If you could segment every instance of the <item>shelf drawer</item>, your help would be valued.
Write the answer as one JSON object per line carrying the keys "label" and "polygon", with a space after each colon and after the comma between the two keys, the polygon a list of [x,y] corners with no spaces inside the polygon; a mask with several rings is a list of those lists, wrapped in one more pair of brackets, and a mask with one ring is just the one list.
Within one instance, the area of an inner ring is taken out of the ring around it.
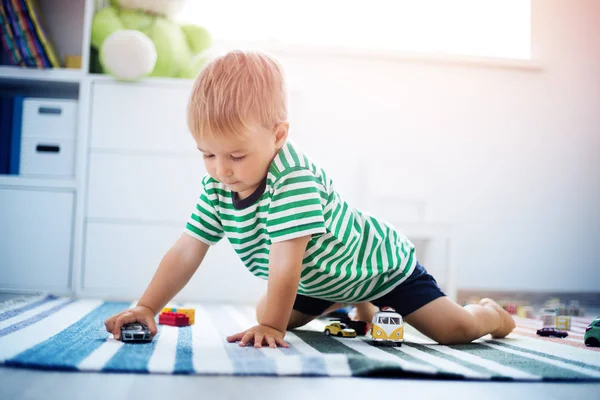
{"label": "shelf drawer", "polygon": [[91,116],[91,149],[103,149],[145,151],[167,153],[172,152],[193,154],[198,152],[196,145],[187,128],[186,115],[187,102],[190,88],[186,87],[167,88],[163,87],[126,84],[116,82],[94,83],[92,97],[92,106],[94,111]]}
{"label": "shelf drawer", "polygon": [[23,111],[22,134],[22,138],[54,139],[52,140],[65,139],[74,140],[76,135],[77,113],[77,100],[38,98],[26,98],[23,102]]}
{"label": "shelf drawer", "polygon": [[35,139],[23,138],[21,145],[20,162],[20,175],[27,176],[44,176],[67,177],[72,177],[74,172],[75,150],[75,140],[53,139]]}
{"label": "shelf drawer", "polygon": [[[164,255],[183,233],[184,225],[171,224],[167,225],[124,223],[112,223],[95,222],[86,224],[85,250],[83,284],[83,292],[90,295],[107,296],[122,298],[139,298],[149,283]],[[183,298],[201,301],[235,301],[255,302],[266,289],[266,282],[248,273],[228,242],[224,238],[220,243],[210,249],[202,265],[180,294]],[[228,280],[224,277],[235,277]]]}
{"label": "shelf drawer", "polygon": [[0,189],[0,287],[9,288],[48,291],[63,291],[69,289],[70,275],[73,206],[73,192],[60,192],[11,189]]}
{"label": "shelf drawer", "polygon": [[166,157],[139,155],[100,154],[90,154],[87,218],[121,219],[145,221],[171,221],[185,224],[202,190],[201,182],[205,172],[201,157]]}

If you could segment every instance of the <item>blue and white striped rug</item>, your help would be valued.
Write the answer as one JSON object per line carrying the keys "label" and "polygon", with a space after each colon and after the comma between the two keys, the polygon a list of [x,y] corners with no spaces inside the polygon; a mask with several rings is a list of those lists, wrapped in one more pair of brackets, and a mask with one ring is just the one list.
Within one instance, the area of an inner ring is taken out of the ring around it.
{"label": "blue and white striped rug", "polygon": [[225,336],[255,324],[254,309],[250,307],[189,304],[178,305],[196,308],[196,323],[190,327],[160,326],[154,341],[147,344],[125,344],[115,340],[105,331],[103,321],[108,317],[127,308],[132,304],[89,299],[77,299],[49,296],[42,296],[28,300],[0,304],[0,363],[12,366],[59,370],[183,374],[322,376],[418,376],[431,378],[489,380],[493,379],[529,381],[549,380],[582,381],[600,381],[600,352],[516,334],[502,340],[481,340],[470,345],[441,346],[430,343],[416,335],[406,334],[406,342],[401,348],[379,348],[360,337],[351,339],[330,337],[322,335],[322,321],[315,321],[304,330],[296,330],[285,335],[291,348],[258,349],[226,343]]}

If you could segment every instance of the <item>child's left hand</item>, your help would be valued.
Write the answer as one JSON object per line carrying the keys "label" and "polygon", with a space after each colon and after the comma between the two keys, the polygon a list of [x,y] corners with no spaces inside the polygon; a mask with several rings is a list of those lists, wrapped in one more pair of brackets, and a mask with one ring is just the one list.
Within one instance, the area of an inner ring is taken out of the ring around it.
{"label": "child's left hand", "polygon": [[288,348],[289,346],[283,339],[285,335],[285,332],[281,332],[268,326],[262,325],[258,325],[239,333],[226,337],[229,343],[240,341],[240,346],[246,346],[249,342],[254,342],[254,347],[261,348],[264,343],[272,348],[276,348],[278,345],[282,347]]}

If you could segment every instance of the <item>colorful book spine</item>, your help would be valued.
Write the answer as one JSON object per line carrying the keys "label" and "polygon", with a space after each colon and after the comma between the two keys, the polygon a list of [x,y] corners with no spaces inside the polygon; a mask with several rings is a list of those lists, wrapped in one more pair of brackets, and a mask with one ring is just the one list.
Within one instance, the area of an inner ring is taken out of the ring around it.
{"label": "colorful book spine", "polygon": [[48,36],[43,24],[43,19],[38,5],[37,0],[0,0],[0,32],[3,45],[14,64],[28,67],[47,68],[61,68],[60,58]]}
{"label": "colorful book spine", "polygon": [[13,8],[10,0],[2,0],[4,8],[8,16],[9,25],[12,31],[12,33],[16,47],[18,48],[21,54],[26,66],[31,67],[37,67],[36,62],[27,45],[27,40],[24,34],[19,26],[17,19],[18,17],[15,12]]}
{"label": "colorful book spine", "polygon": [[3,45],[10,57],[14,65],[26,66],[20,52],[16,46],[15,47],[15,42],[11,27],[10,26],[9,18],[4,5],[2,1],[0,1],[0,33],[2,36],[2,41]]}
{"label": "colorful book spine", "polygon": [[12,0],[12,6],[16,17],[16,23],[26,39],[26,43],[27,47],[34,58],[37,67],[42,68],[47,68],[51,67],[50,63],[45,55],[45,53],[32,22],[25,3],[20,0]]}
{"label": "colorful book spine", "polygon": [[58,53],[47,35],[43,26],[40,10],[36,0],[22,0],[26,5],[26,9],[28,10],[28,14],[35,29],[38,38],[52,67],[57,68],[61,68],[61,62]]}

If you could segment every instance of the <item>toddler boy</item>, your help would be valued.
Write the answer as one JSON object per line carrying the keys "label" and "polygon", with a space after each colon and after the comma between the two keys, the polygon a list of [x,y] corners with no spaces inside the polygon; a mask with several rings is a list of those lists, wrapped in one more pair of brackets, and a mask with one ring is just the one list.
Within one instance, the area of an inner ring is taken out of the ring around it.
{"label": "toddler boy", "polygon": [[183,234],[164,257],[148,287],[136,307],[113,316],[106,321],[106,329],[118,338],[121,325],[136,321],[146,324],[154,335],[157,331],[154,317],[187,283],[201,263],[209,248],[225,236],[249,271],[258,277],[268,280],[268,289],[257,305],[257,325],[226,338],[243,346],[252,343],[257,347],[287,346],[284,340],[286,330],[303,325],[320,315],[347,304],[357,304],[359,319],[369,320],[379,307],[393,307],[410,324],[427,336],[442,344],[467,343],[489,333],[496,337],[505,337],[515,326],[511,316],[492,300],[484,299],[479,304],[461,307],[444,295],[433,277],[418,263],[413,244],[392,226],[349,205],[335,189],[332,179],[288,138],[287,96],[283,69],[274,58],[259,52],[233,51],[210,62],[201,72],[194,83],[188,105],[188,126],[203,157],[208,174],[202,181],[200,197]]}

